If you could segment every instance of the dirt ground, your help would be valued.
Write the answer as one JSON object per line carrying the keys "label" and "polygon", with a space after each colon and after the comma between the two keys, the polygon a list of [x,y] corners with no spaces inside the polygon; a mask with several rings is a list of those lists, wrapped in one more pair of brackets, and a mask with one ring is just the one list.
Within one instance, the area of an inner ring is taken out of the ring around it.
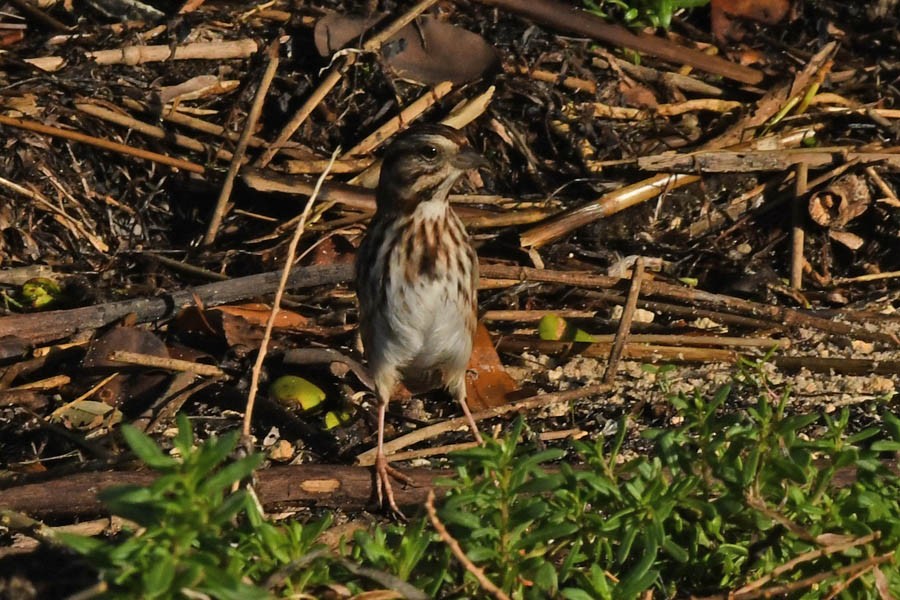
{"label": "dirt ground", "polygon": [[[208,2],[182,12],[174,5],[126,15],[114,4],[41,3],[37,15],[13,11],[0,16],[0,125],[4,148],[0,156],[0,439],[4,488],[127,464],[116,427],[131,421],[164,441],[178,409],[189,413],[201,434],[239,427],[275,287],[247,288],[217,311],[217,294],[190,296],[199,287],[283,268],[294,229],[316,179],[336,149],[342,149],[300,241],[297,269],[341,269],[328,284],[288,288],[263,368],[252,434],[274,463],[349,463],[374,444],[373,397],[352,367],[362,359],[356,340],[356,308],[346,271],[372,211],[373,167],[386,139],[413,121],[451,121],[491,163],[457,187],[453,203],[474,237],[483,269],[479,308],[490,337],[471,378],[485,408],[531,396],[583,390],[603,383],[612,350],[630,334],[609,389],[524,413],[534,430],[560,437],[610,435],[623,413],[633,416],[632,452],[641,452],[640,431],[677,423],[668,393],[708,393],[732,381],[739,360],[760,360],[773,390],[791,389],[791,410],[832,412],[849,406],[861,428],[893,405],[900,368],[900,145],[900,38],[896,3],[796,2],[766,24],[751,15],[725,22],[706,8],[676,14],[669,32],[647,28],[616,45],[589,28],[592,18],[574,12],[577,27],[517,13],[508,2],[436,2],[423,20],[385,41],[356,27],[368,18],[380,32],[412,7],[407,3],[276,2],[264,5]],[[458,408],[437,393],[391,406],[390,438],[457,415]],[[283,374],[303,376],[324,391],[325,403],[310,411],[272,401],[268,384]],[[115,350],[218,366],[219,375],[174,376],[171,368],[109,362]],[[86,317],[86,308],[187,293],[163,315],[135,305]],[[288,350],[333,349],[341,356],[287,361]],[[754,389],[737,384],[727,407],[736,410],[754,401]],[[463,432],[440,435],[415,448],[468,440]],[[548,314],[567,319],[547,333],[539,324]],[[4,541],[9,556],[18,539],[10,531]],[[637,303],[622,311],[631,288]],[[500,432],[509,418],[489,422]],[[103,380],[121,370],[115,385]]]}

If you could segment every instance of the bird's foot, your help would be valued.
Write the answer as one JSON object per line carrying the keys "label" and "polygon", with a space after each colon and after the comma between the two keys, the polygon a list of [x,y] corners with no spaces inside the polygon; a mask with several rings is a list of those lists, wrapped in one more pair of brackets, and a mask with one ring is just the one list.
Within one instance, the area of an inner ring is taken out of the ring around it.
{"label": "bird's foot", "polygon": [[395,499],[391,482],[391,478],[395,479],[406,485],[415,485],[414,480],[388,464],[386,457],[382,452],[376,455],[375,463],[376,479],[376,490],[379,506],[385,507],[385,498],[387,501],[387,506],[393,514],[403,521],[407,520],[405,515],[399,508]]}

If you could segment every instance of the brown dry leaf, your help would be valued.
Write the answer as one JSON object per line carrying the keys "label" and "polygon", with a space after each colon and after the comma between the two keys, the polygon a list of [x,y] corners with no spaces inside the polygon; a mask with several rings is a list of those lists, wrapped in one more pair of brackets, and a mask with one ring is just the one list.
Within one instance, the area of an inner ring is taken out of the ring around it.
{"label": "brown dry leaf", "polygon": [[275,443],[268,451],[268,457],[272,460],[278,462],[289,462],[293,457],[294,453],[294,449],[291,443],[283,439]]}
{"label": "brown dry leaf", "polygon": [[[248,304],[222,306],[207,310],[191,307],[182,310],[170,326],[170,331],[188,335],[210,336],[224,340],[228,347],[248,351],[258,347],[262,339],[264,329],[272,307],[259,303],[246,303]],[[302,329],[307,326],[308,320],[300,314],[287,310],[281,309],[276,317],[274,327],[278,329]]]}
{"label": "brown dry leaf", "polygon": [[255,325],[242,316],[219,310],[204,311],[205,320],[213,326],[217,333],[223,337],[228,347],[234,350],[240,355],[253,349],[258,348],[263,337],[263,326]]}
{"label": "brown dry leaf", "polygon": [[325,239],[315,247],[310,256],[309,264],[316,265],[348,264],[353,262],[355,255],[355,250],[351,243],[343,236],[336,235],[330,236]]}
{"label": "brown dry leaf", "polygon": [[116,361],[109,360],[109,355],[115,351],[123,351],[169,358],[169,354],[164,343],[157,337],[148,331],[132,327],[115,327],[107,332],[91,344],[82,362],[83,368],[90,370],[94,373],[102,373],[105,377],[109,372],[124,369],[125,365]]}
{"label": "brown dry leaf", "polygon": [[3,104],[4,108],[8,110],[7,115],[17,117],[27,116],[28,117],[37,117],[44,109],[38,105],[38,99],[36,95],[31,93],[26,93],[21,96],[17,96],[4,99]]}
{"label": "brown dry leaf", "polygon": [[644,109],[652,109],[658,107],[658,102],[654,93],[647,87],[643,85],[635,83],[628,83],[623,81],[619,83],[619,91],[626,106]]}
{"label": "brown dry leaf", "polygon": [[808,210],[812,219],[818,224],[828,228],[842,229],[851,221],[865,212],[871,203],[871,194],[865,179],[853,174],[842,177],[832,184],[815,194],[810,198]]}
{"label": "brown dry leaf", "polygon": [[27,408],[33,411],[37,411],[45,407],[49,402],[49,394],[38,390],[0,390],[0,407],[18,406]]}
{"label": "brown dry leaf", "polygon": [[0,34],[0,48],[8,48],[18,44],[24,40],[24,32],[20,30],[14,30],[16,31],[11,31]]}
{"label": "brown dry leaf", "polygon": [[828,230],[829,237],[834,240],[852,250],[858,250],[864,244],[864,240],[859,236],[849,232],[837,230]]}
{"label": "brown dry leaf", "polygon": [[[212,313],[217,311],[235,316],[240,316],[253,325],[265,327],[271,311],[271,307],[262,303],[245,303],[247,304],[219,306],[206,312]],[[274,328],[281,329],[299,329],[308,325],[308,319],[301,314],[281,308],[275,318]]]}
{"label": "brown dry leaf", "polygon": [[175,85],[160,87],[159,92],[160,101],[164,104],[172,102],[181,102],[195,100],[211,96],[215,96],[230,92],[240,86],[240,81],[234,80],[222,80],[214,75],[200,75]]}
{"label": "brown dry leaf", "polygon": [[729,40],[740,41],[744,35],[744,31],[739,22],[741,20],[753,21],[769,25],[773,25],[781,21],[788,16],[791,6],[789,0],[711,0],[711,31],[721,43]]}
{"label": "brown dry leaf", "polygon": [[[461,84],[475,80],[500,64],[496,50],[479,35],[429,16],[425,16],[406,26],[385,42],[381,49],[381,56],[385,64],[398,77],[432,86],[445,81]],[[314,37],[317,49],[322,56],[327,56],[358,39],[366,29],[376,23],[384,15],[375,15],[371,17],[349,16],[332,13],[319,20],[315,27]]]}
{"label": "brown dry leaf", "polygon": [[115,372],[121,374],[105,385],[95,394],[94,398],[111,406],[117,406],[124,402],[143,397],[150,394],[168,378],[167,374],[110,360],[109,355],[115,351],[124,351],[168,358],[169,354],[165,344],[157,337],[148,331],[131,327],[115,327],[93,342],[88,349],[82,362],[82,367],[89,377],[89,381],[98,380]]}
{"label": "brown dry leaf", "polygon": [[475,335],[472,355],[469,362],[466,380],[467,396],[467,404],[471,410],[476,411],[503,405],[507,402],[508,395],[518,390],[518,385],[505,370],[494,347],[493,342],[487,329],[483,324],[479,322]]}

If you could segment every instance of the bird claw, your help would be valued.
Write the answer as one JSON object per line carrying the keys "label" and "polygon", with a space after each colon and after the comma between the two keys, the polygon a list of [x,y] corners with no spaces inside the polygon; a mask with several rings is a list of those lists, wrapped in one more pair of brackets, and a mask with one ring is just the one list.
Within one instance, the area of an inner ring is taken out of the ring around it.
{"label": "bird claw", "polygon": [[376,491],[379,506],[383,508],[385,504],[384,500],[387,499],[387,505],[390,510],[396,517],[404,522],[408,520],[405,515],[399,508],[395,500],[390,478],[396,479],[406,485],[415,485],[414,479],[402,473],[389,465],[384,454],[377,454],[375,460],[376,482]]}

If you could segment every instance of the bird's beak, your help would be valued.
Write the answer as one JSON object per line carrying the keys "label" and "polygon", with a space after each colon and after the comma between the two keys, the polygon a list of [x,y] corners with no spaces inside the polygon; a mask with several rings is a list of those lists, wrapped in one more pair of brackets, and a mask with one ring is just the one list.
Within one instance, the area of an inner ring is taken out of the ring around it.
{"label": "bird's beak", "polygon": [[482,167],[486,167],[490,164],[485,157],[470,148],[464,148],[451,159],[452,166],[461,170],[468,170]]}

